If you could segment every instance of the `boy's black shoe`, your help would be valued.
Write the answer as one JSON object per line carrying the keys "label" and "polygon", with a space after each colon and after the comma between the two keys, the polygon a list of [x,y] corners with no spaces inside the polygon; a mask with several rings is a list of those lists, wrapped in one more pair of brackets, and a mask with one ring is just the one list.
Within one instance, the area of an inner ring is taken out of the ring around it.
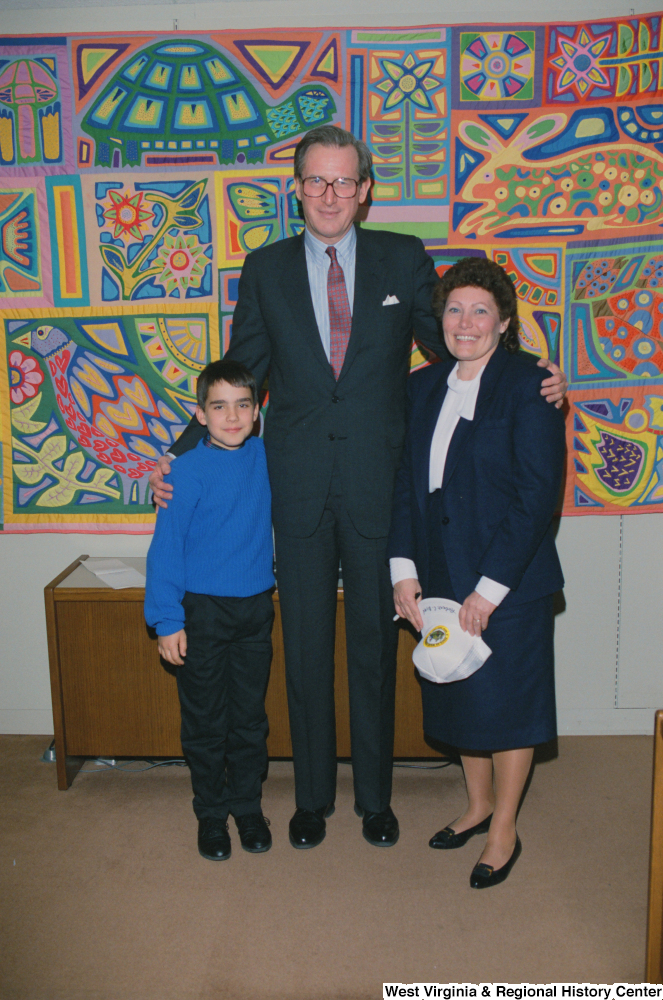
{"label": "boy's black shoe", "polygon": [[206,859],[215,861],[228,859],[231,854],[231,844],[227,823],[213,818],[199,819],[198,836],[198,849],[201,856]]}
{"label": "boy's black shoe", "polygon": [[236,817],[235,821],[239,834],[242,848],[251,853],[260,853],[268,851],[272,845],[272,839],[269,827],[269,822],[260,812]]}

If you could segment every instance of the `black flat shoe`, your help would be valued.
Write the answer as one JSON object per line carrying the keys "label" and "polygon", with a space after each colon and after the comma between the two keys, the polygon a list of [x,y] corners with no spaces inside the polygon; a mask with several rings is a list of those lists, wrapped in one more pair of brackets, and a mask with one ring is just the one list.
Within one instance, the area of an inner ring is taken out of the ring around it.
{"label": "black flat shoe", "polygon": [[272,838],[269,828],[269,821],[260,813],[253,813],[234,818],[238,831],[242,848],[246,851],[252,853],[260,853],[268,851],[272,845]]}
{"label": "black flat shoe", "polygon": [[354,809],[356,815],[362,817],[362,833],[367,842],[374,846],[382,846],[387,847],[392,846],[399,840],[399,826],[398,821],[390,807],[381,812],[370,812],[362,809],[356,802]]}
{"label": "black flat shoe", "polygon": [[231,853],[231,844],[227,823],[211,818],[199,819],[198,836],[198,849],[201,856],[208,860],[217,861],[229,859]]}
{"label": "black flat shoe", "polygon": [[301,808],[297,808],[289,824],[289,837],[291,845],[297,849],[310,849],[321,843],[326,834],[326,826],[325,819],[333,814],[335,807],[332,803],[314,810],[308,810]]}
{"label": "black flat shoe", "polygon": [[430,840],[428,845],[432,848],[445,850],[459,848],[465,845],[470,838],[474,835],[487,832],[492,818],[492,813],[486,819],[462,832],[456,833],[452,828],[448,826],[437,832]]}
{"label": "black flat shoe", "polygon": [[511,856],[504,866],[496,870],[491,866],[481,863],[476,864],[470,876],[470,887],[479,889],[493,886],[505,881],[522,851],[522,843],[517,835],[515,847]]}

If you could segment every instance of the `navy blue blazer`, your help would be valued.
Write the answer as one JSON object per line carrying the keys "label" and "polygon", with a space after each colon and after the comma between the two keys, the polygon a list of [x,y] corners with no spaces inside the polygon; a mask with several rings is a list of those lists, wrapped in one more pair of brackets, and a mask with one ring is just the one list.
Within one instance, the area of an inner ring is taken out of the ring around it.
{"label": "navy blue blazer", "polygon": [[[443,544],[456,600],[461,604],[484,575],[511,588],[501,607],[538,599],[562,588],[564,581],[555,546],[552,520],[563,475],[565,442],[563,414],[540,395],[541,382],[549,374],[524,353],[510,354],[499,344],[483,372],[473,421],[460,419],[449,446],[442,485]],[[403,455],[397,478],[387,556],[414,560],[425,595],[428,591],[429,553],[425,521],[431,441],[447,388],[447,378],[455,362],[446,360],[413,374],[408,381],[409,419]]]}

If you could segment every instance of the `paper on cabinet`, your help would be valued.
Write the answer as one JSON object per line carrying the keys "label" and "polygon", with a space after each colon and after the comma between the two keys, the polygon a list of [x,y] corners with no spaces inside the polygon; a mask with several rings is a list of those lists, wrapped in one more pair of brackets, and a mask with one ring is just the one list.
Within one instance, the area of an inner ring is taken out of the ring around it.
{"label": "paper on cabinet", "polygon": [[82,565],[113,589],[123,589],[131,587],[145,587],[146,577],[137,570],[125,564],[122,560],[115,558],[101,558],[93,557],[84,561]]}

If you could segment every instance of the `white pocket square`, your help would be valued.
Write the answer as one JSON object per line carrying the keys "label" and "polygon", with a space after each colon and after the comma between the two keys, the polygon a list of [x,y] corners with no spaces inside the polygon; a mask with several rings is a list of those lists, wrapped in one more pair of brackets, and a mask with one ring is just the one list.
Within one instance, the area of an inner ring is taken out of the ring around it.
{"label": "white pocket square", "polygon": [[399,299],[394,295],[388,295],[385,299],[382,304],[384,306],[399,304]]}

